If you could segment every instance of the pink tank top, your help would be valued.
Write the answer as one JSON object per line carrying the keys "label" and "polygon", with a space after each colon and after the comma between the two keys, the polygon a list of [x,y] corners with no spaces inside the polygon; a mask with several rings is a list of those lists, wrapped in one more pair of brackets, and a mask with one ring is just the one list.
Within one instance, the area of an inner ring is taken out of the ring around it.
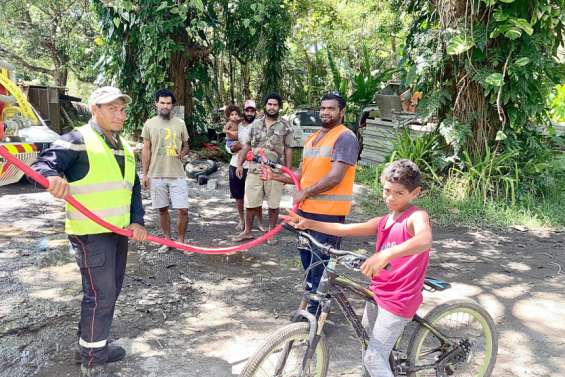
{"label": "pink tank top", "polygon": [[[411,319],[423,301],[422,290],[429,259],[429,249],[416,255],[400,257],[390,261],[390,270],[384,270],[377,276],[372,278],[370,289],[375,293],[375,300],[378,306],[400,317]],[[377,230],[376,252],[401,244],[412,237],[408,231],[407,220],[410,215],[419,209],[413,206],[400,215],[390,227],[384,229],[389,216],[384,216],[379,223]]]}

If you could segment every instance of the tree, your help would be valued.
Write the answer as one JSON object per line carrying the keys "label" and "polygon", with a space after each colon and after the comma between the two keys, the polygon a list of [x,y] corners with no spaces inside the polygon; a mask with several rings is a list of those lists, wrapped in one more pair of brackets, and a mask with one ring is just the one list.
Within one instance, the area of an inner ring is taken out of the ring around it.
{"label": "tree", "polygon": [[316,105],[322,93],[331,89],[337,90],[346,97],[351,96],[352,104],[361,105],[370,100],[389,75],[385,73],[396,66],[406,33],[409,17],[404,17],[387,2],[377,2],[366,0],[353,0],[345,2],[336,0],[316,0],[305,2],[296,2],[291,13],[297,16],[289,44],[290,53],[285,63],[286,76],[285,91],[289,93],[293,102],[298,105]]}
{"label": "tree", "polygon": [[104,38],[104,55],[99,65],[108,81],[114,81],[134,97],[127,126],[132,130],[138,129],[151,112],[152,93],[160,87],[171,87],[177,97],[178,104],[183,105],[190,135],[194,136],[204,117],[215,110],[217,102],[223,103],[224,56],[227,54],[231,100],[235,101],[236,73],[235,60],[239,62],[244,83],[242,92],[246,97],[251,95],[251,74],[248,64],[253,59],[265,67],[264,90],[281,87],[281,66],[285,51],[285,42],[290,30],[290,16],[284,0],[255,1],[243,0],[238,2],[193,0],[187,1],[163,0],[146,0],[140,1],[121,0],[117,1],[96,2],[95,8],[100,20],[102,34]]}
{"label": "tree", "polygon": [[133,100],[127,125],[130,130],[138,129],[151,112],[154,92],[160,88],[171,87],[177,98],[177,104],[184,106],[184,114],[191,137],[195,134],[192,119],[195,105],[193,99],[194,84],[199,78],[192,75],[198,66],[210,64],[209,26],[213,24],[214,10],[211,6],[205,8],[202,1],[196,0],[186,2],[150,0],[136,1],[122,0],[124,1],[95,2],[95,9],[100,19],[101,31],[104,38],[104,55],[98,64],[108,81],[113,81],[132,96]]}
{"label": "tree", "polygon": [[4,0],[0,11],[0,54],[14,63],[20,70],[36,75],[41,73],[48,81],[53,80],[56,85],[66,86],[69,71],[73,71],[79,79],[92,80],[95,74],[92,68],[97,58],[98,50],[95,41],[97,35],[95,31],[93,19],[90,15],[88,2],[84,0],[29,0],[25,1],[11,0]]}
{"label": "tree", "polygon": [[432,2],[421,0],[412,0],[405,8],[414,18],[405,52],[405,60],[408,68],[405,81],[415,86],[425,93],[419,110],[426,115],[437,115],[444,134],[450,135],[450,141],[456,152],[465,150],[472,156],[481,157],[493,142],[507,139],[521,142],[515,139],[533,126],[549,125],[547,98],[552,89],[565,78],[565,68],[556,59],[558,46],[563,44],[564,33],[563,0],[496,0]]}

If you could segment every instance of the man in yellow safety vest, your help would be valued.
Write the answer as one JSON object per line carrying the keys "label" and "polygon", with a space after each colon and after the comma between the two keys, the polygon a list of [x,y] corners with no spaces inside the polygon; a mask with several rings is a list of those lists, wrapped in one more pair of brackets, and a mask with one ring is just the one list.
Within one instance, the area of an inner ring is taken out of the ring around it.
{"label": "man in yellow safety vest", "polygon": [[[127,142],[118,135],[126,118],[125,109],[132,99],[115,87],[103,87],[94,91],[89,98],[89,106],[92,116],[88,124],[67,133],[42,152],[32,167],[50,181],[48,190],[55,198],[63,198],[70,194],[90,210],[106,221],[118,227],[133,230],[133,240],[144,241],[147,236],[143,220],[144,212],[141,197],[141,186],[136,172],[135,157]],[[110,232],[67,204],[66,209],[65,231],[75,252],[75,257],[82,276],[83,295],[78,333],[78,347],[81,353],[74,356],[81,364],[81,375],[87,377],[105,377],[114,375],[105,368],[106,363],[122,360],[125,356],[125,349],[108,343],[116,300],[121,290],[125,272],[128,247],[128,238]]]}

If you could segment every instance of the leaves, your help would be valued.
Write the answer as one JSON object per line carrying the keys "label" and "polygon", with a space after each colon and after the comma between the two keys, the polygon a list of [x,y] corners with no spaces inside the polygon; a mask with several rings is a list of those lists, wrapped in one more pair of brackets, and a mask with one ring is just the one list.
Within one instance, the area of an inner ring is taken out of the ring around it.
{"label": "leaves", "polygon": [[521,57],[523,58],[516,59],[514,62],[515,65],[521,67],[526,66],[530,61],[531,60],[527,57]]}
{"label": "leaves", "polygon": [[204,13],[204,5],[202,0],[190,0],[190,5],[195,8],[201,13]]}
{"label": "leaves", "polygon": [[65,86],[69,72],[73,72],[78,77],[85,80],[94,80],[97,74],[94,66],[100,55],[100,44],[95,40],[97,36],[96,27],[96,20],[91,13],[87,2],[69,2],[62,0],[28,0],[24,2],[17,0],[2,0],[0,8],[0,55],[16,65],[19,78],[26,80],[33,80],[42,84],[55,84]]}
{"label": "leaves", "polygon": [[520,29],[516,27],[511,27],[504,32],[504,35],[508,38],[512,40],[516,40],[516,39],[520,38],[520,37],[522,33],[521,29]]}
{"label": "leaves", "polygon": [[489,85],[493,86],[498,87],[502,86],[504,83],[504,79],[502,74],[500,73],[493,73],[486,77],[485,82]]}
{"label": "leaves", "polygon": [[513,25],[527,33],[528,35],[532,35],[533,33],[533,29],[529,22],[526,20],[522,18],[513,18],[509,19],[509,21]]}
{"label": "leaves", "polygon": [[447,47],[447,53],[450,55],[458,55],[468,50],[473,47],[475,43],[472,37],[470,37],[463,35],[458,35],[449,40]]}
{"label": "leaves", "polygon": [[504,131],[500,130],[498,130],[496,134],[495,139],[497,141],[501,141],[506,139],[507,137],[506,133]]}

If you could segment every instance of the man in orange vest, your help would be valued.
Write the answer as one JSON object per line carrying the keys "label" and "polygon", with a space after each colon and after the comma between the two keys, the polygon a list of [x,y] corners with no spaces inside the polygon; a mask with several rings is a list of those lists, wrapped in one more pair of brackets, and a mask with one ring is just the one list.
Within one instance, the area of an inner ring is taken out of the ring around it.
{"label": "man in orange vest", "polygon": [[[346,101],[339,95],[335,93],[328,93],[322,97],[320,107],[320,116],[322,123],[322,128],[307,138],[304,145],[302,161],[299,168],[295,173],[300,180],[302,190],[294,194],[294,202],[299,204],[299,216],[319,221],[344,223],[351,209],[355,169],[358,156],[358,142],[354,133],[342,124],[345,111]],[[299,247],[299,251],[304,269],[309,268],[311,264],[328,259],[317,250],[303,249]],[[310,291],[315,292],[324,270],[324,265],[318,264],[309,271],[307,278],[307,286]],[[331,245],[336,248],[340,247],[341,238],[309,230],[312,235],[319,241]],[[285,175],[273,173],[269,168],[263,168],[262,179],[271,179],[285,183],[292,183],[291,179]],[[311,302],[307,310],[314,315],[318,312],[318,302]]]}

